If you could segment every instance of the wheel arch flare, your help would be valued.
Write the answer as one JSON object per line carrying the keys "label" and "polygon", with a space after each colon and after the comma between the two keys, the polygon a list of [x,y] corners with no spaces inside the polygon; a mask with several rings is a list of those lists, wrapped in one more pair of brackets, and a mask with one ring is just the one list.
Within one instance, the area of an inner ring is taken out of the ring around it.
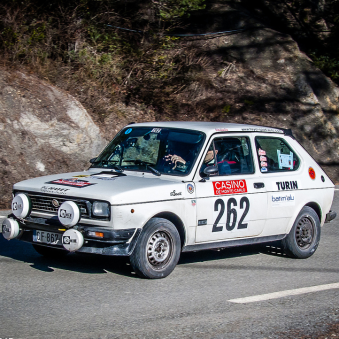
{"label": "wheel arch flare", "polygon": [[301,210],[306,206],[307,206],[313,209],[319,218],[320,223],[322,224],[322,211],[320,206],[319,203],[318,203],[314,201],[310,201],[302,205],[300,205],[300,207],[295,209],[294,213],[290,219],[288,226],[286,230],[286,234],[288,234],[292,228],[295,221]]}
{"label": "wheel arch flare", "polygon": [[173,223],[174,225],[177,229],[179,233],[181,241],[181,244],[182,248],[185,244],[186,240],[186,233],[183,221],[181,219],[179,216],[172,212],[161,212],[151,217],[154,218],[161,218],[166,219]]}

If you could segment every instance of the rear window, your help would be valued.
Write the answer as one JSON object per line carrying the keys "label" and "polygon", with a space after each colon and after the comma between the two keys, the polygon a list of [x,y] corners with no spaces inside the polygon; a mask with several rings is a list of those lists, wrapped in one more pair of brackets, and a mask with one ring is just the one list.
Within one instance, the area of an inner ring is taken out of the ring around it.
{"label": "rear window", "polygon": [[271,137],[255,137],[256,145],[256,149],[261,173],[274,172],[279,172],[294,171],[298,169],[300,165],[300,161],[293,149],[290,147],[284,139]]}

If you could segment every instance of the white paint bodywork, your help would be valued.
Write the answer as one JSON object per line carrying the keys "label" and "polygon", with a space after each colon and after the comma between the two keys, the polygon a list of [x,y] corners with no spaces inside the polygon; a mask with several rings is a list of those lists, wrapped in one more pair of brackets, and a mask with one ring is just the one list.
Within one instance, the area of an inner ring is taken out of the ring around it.
{"label": "white paint bodywork", "polygon": [[[111,204],[111,221],[105,221],[81,218],[81,223],[116,229],[142,228],[151,218],[162,213],[174,216],[183,224],[185,235],[185,245],[224,241],[253,237],[263,237],[288,233],[302,207],[310,203],[318,205],[321,215],[321,226],[332,204],[334,189],[334,185],[322,169],[300,145],[295,139],[285,135],[282,130],[250,125],[217,123],[179,122],[163,122],[161,123],[145,123],[132,125],[133,128],[141,126],[182,128],[204,132],[206,136],[201,152],[190,173],[185,176],[155,175],[148,172],[125,171],[126,176],[118,176],[109,179],[107,175],[93,175],[100,173],[102,169],[92,168],[87,171],[61,174],[41,177],[20,182],[14,185],[14,191],[38,192],[45,194],[61,188],[66,190],[57,192],[65,197],[105,200]],[[201,181],[199,170],[209,145],[214,138],[223,136],[248,136],[250,139],[255,170],[253,174],[210,177],[205,182]],[[261,173],[255,151],[254,137],[266,135],[284,138],[301,159],[301,164],[297,171],[280,173]],[[250,209],[242,222],[248,226],[243,229],[226,230],[225,217],[216,227],[222,227],[222,231],[212,233],[212,229],[219,212],[215,207],[216,199],[223,199],[225,206],[230,198],[234,198],[237,202],[236,210],[239,217],[243,214],[246,204],[240,207],[241,198],[248,199]],[[212,182],[228,180],[246,180],[247,193],[215,195]],[[47,182],[58,179],[68,179],[79,175],[91,183],[91,186],[80,188],[54,185]],[[299,188],[281,190],[276,183],[296,181]],[[316,177],[313,181],[307,172],[310,166],[316,171]],[[278,197],[288,195],[291,199],[283,203],[276,202]],[[48,213],[33,212],[31,216],[50,217]],[[264,183],[264,188],[254,188],[254,183]],[[194,185],[194,193],[188,191],[188,184]],[[206,220],[206,225],[198,225],[198,220]],[[321,176],[325,179],[323,183]]]}

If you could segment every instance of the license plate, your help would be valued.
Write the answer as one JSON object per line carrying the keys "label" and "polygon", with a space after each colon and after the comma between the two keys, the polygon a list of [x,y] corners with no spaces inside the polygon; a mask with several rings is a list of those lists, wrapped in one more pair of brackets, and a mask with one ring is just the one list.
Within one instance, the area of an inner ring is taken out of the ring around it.
{"label": "license plate", "polygon": [[58,233],[49,232],[45,231],[34,230],[33,235],[33,242],[35,242],[53,245],[62,245],[62,234]]}

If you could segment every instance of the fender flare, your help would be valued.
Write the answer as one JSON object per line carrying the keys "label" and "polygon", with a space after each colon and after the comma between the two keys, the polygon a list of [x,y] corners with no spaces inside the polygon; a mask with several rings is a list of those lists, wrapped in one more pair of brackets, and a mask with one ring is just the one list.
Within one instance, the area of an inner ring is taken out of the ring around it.
{"label": "fender flare", "polygon": [[186,230],[185,226],[181,218],[176,214],[170,211],[164,211],[156,214],[147,220],[143,227],[153,218],[161,218],[166,219],[173,223],[174,225],[177,229],[179,233],[181,241],[181,245],[182,247],[185,245],[187,237]]}
{"label": "fender flare", "polygon": [[320,224],[323,225],[324,223],[322,220],[323,214],[322,216],[322,211],[319,203],[313,201],[305,204],[300,208],[296,210],[292,217],[290,219],[288,225],[286,229],[286,234],[288,234],[293,226],[294,223],[298,215],[299,214],[303,207],[307,206],[311,208],[315,211],[319,218]]}

